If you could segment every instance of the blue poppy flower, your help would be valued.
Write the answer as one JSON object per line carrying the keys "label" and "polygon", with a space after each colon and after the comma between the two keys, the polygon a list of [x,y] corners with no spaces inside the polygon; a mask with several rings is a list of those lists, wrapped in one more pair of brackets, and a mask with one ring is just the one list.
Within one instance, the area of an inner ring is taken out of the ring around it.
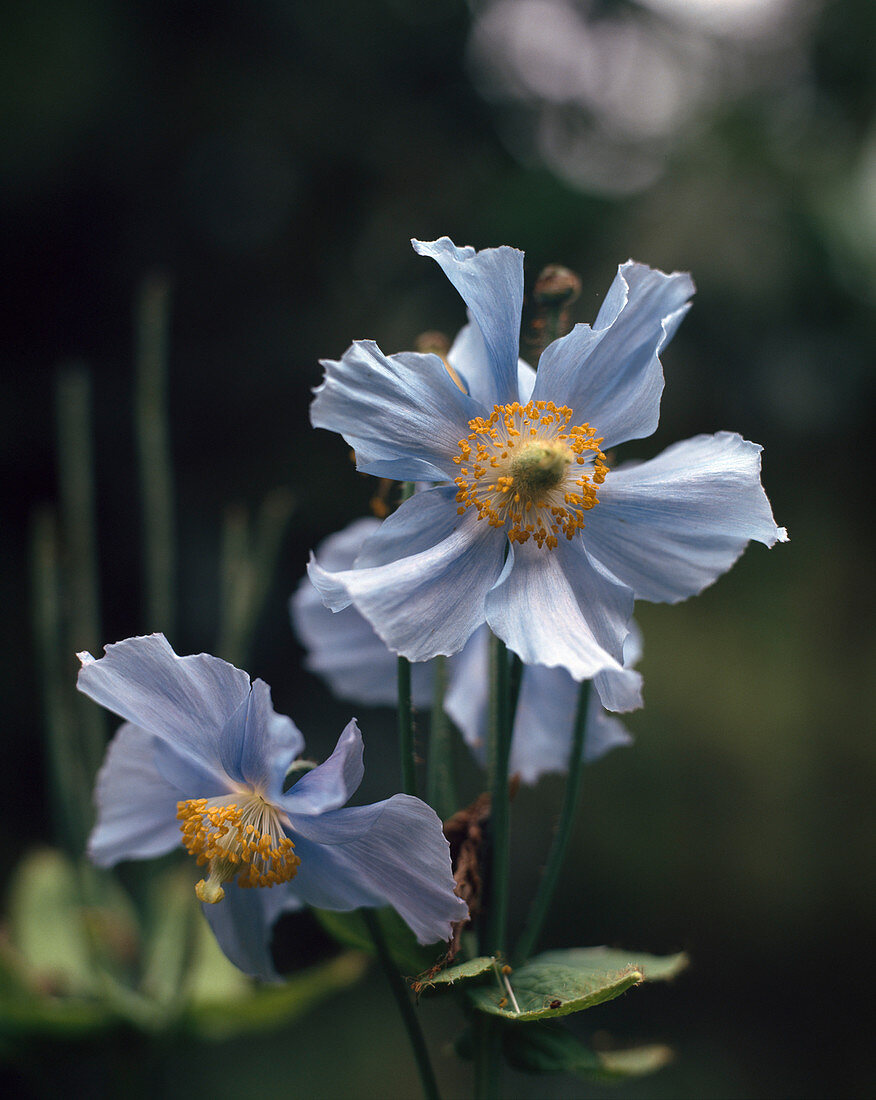
{"label": "blue poppy flower", "polygon": [[621,266],[592,327],[583,323],[544,349],[531,395],[520,392],[518,338],[523,291],[522,252],[506,247],[476,251],[443,238],[433,243],[413,242],[417,252],[435,259],[464,299],[484,350],[488,367],[457,384],[436,355],[409,353],[387,356],[371,340],[354,343],[339,361],[324,361],[325,377],[312,402],[311,423],[340,433],[355,448],[359,470],[397,480],[443,482],[410,498],[365,542],[352,569],[331,573],[312,560],[310,576],[333,611],[353,603],[390,649],[415,661],[458,652],[484,621],[526,663],[566,668],[577,681],[606,669],[620,670],[635,597],[672,603],[701,591],[732,565],[751,538],[770,546],[788,536],[775,522],[760,480],[760,446],[726,431],[676,444],[651,461],[610,469],[604,452],[625,441],[649,436],[657,426],[663,377],[659,356],[687,311],[694,284],[686,273],[667,274],[630,261]]}
{"label": "blue poppy flower", "polygon": [[363,777],[363,740],[354,719],[344,730],[331,757],[283,791],[289,767],[304,749],[303,737],[290,719],[273,711],[268,685],[210,654],[178,657],[162,634],[107,645],[102,659],[80,653],[79,690],[125,719],[109,748],[96,784],[97,822],[89,841],[89,856],[100,866],[110,866],[123,859],[157,857],[182,843],[208,872],[195,889],[223,952],[242,970],[265,979],[276,977],[270,954],[270,931],[279,913],[305,904],[336,910],[392,905],[424,944],[451,937],[451,923],[467,916],[466,904],[455,896],[448,845],[435,812],[419,799],[401,793],[371,806],[344,807]]}
{"label": "blue poppy flower", "polygon": [[[378,637],[369,623],[351,606],[335,614],[328,610],[308,578],[304,578],[289,603],[293,624],[306,651],[305,666],[324,679],[339,698],[375,705],[395,705],[397,697],[397,658]],[[545,773],[567,770],[580,685],[563,669],[524,665],[511,745],[510,772],[518,774],[524,783],[533,784]],[[631,738],[621,722],[606,710],[629,711],[642,707],[641,675],[632,668],[641,655],[641,637],[634,622],[624,646],[624,670],[603,670],[595,678],[588,709],[583,756],[586,762],[594,762],[614,747],[630,744]],[[485,625],[478,628],[460,652],[448,660],[449,683],[443,706],[480,762],[484,760],[488,714],[489,673],[488,666],[489,631]],[[324,540],[317,552],[326,569],[341,570],[351,567],[362,544],[381,524],[376,518],[362,518]],[[431,663],[412,665],[412,696],[415,706],[426,709],[432,703],[433,675]]]}

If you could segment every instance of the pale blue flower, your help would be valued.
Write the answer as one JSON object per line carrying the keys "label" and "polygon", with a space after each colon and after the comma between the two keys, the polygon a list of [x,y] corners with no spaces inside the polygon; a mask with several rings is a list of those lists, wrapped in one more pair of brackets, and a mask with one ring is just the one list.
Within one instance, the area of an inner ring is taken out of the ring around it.
{"label": "pale blue flower", "polygon": [[331,757],[283,790],[289,767],[304,749],[303,737],[290,719],[274,712],[267,684],[208,654],[178,657],[161,634],[108,645],[100,660],[82,652],[78,689],[126,720],[109,747],[96,787],[98,819],[89,841],[89,856],[100,866],[110,866],[123,859],[157,857],[182,843],[208,870],[196,889],[221,948],[240,969],[263,978],[276,978],[270,955],[271,928],[279,913],[305,904],[335,910],[392,905],[424,944],[451,937],[451,922],[466,918],[467,907],[454,893],[449,848],[434,810],[418,799],[401,793],[371,806],[344,807],[363,779],[362,738],[354,719],[343,732]]}
{"label": "pale blue flower", "polygon": [[[323,678],[339,698],[376,705],[395,705],[397,698],[397,658],[378,637],[368,622],[352,606],[334,614],[325,607],[309,579],[304,578],[289,603],[293,624],[306,651],[305,666]],[[567,771],[580,685],[563,669],[524,665],[512,739],[510,770],[531,785],[544,773]],[[641,707],[641,676],[631,668],[641,656],[641,637],[634,623],[624,646],[624,671],[610,669],[597,674],[589,702],[583,756],[589,764],[615,747],[632,742],[622,723],[606,711],[629,711]],[[460,652],[448,660],[449,683],[443,706],[480,762],[484,761],[488,711],[489,678],[488,659],[489,631],[485,625],[478,628]],[[350,568],[364,540],[380,526],[380,520],[364,517],[326,539],[318,548],[318,556],[326,569],[341,570]],[[427,708],[432,703],[433,667],[429,662],[412,665],[412,696],[416,707]]]}
{"label": "pale blue flower", "polygon": [[372,341],[355,342],[339,361],[328,361],[310,413],[314,425],[340,432],[355,449],[359,470],[393,479],[444,483],[408,499],[363,545],[353,569],[331,573],[312,561],[309,574],[333,611],[353,603],[390,649],[415,661],[458,652],[484,621],[526,663],[566,668],[576,680],[621,667],[634,598],[674,602],[696,594],[729,568],[752,538],[769,546],[788,537],[776,524],[760,482],[760,447],[729,431],[695,438],[671,447],[652,461],[608,469],[604,451],[627,440],[647,437],[656,429],[664,377],[658,356],[687,311],[694,284],[687,274],[666,274],[629,261],[621,266],[593,326],[581,324],[543,351],[531,396],[520,392],[518,338],[523,290],[522,253],[508,247],[475,251],[444,238],[432,243],[413,242],[418,253],[434,258],[463,297],[486,356],[486,370],[460,373],[468,392],[463,392],[436,355],[405,353],[386,357]]}

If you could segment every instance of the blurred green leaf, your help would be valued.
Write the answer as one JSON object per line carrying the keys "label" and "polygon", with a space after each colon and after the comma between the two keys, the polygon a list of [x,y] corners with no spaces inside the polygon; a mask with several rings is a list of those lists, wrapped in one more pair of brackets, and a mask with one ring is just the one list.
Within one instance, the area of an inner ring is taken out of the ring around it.
{"label": "blurred green leaf", "polygon": [[275,1029],[300,1017],[328,997],[356,983],[365,972],[369,961],[362,953],[347,952],[317,966],[288,977],[282,985],[251,987],[249,995],[226,1001],[209,1001],[190,1007],[185,1018],[190,1030],[202,1038],[222,1040],[236,1036]]}
{"label": "blurred green leaf", "polygon": [[513,971],[509,980],[519,1007],[517,1012],[506,990],[497,984],[472,990],[470,996],[480,1011],[518,1021],[535,1020],[566,1015],[586,1009],[613,998],[644,981],[665,980],[674,976],[688,963],[684,954],[660,957],[605,948],[580,948],[546,952]]}
{"label": "blurred green leaf", "polygon": [[58,850],[42,849],[29,854],[18,865],[13,875],[8,902],[9,941],[20,957],[27,976],[27,984],[36,991],[57,994],[83,994],[95,991],[96,983],[90,943],[76,870],[72,862]]}
{"label": "blurred green leaf", "polygon": [[[436,950],[422,947],[418,944],[414,935],[399,915],[391,907],[375,910],[380,926],[395,964],[401,973],[413,975],[420,974],[435,962]],[[338,912],[323,910],[314,910],[315,915],[326,931],[344,946],[374,954],[375,948],[366,924],[360,912]]]}
{"label": "blurred green leaf", "polygon": [[591,1080],[609,1081],[652,1073],[666,1065],[672,1058],[671,1049],[661,1045],[651,1045],[619,1051],[596,1051],[583,1044],[563,1026],[553,1022],[521,1027],[516,1024],[510,1024],[503,1028],[503,1050],[509,1064],[523,1071],[542,1074],[569,1073]]}

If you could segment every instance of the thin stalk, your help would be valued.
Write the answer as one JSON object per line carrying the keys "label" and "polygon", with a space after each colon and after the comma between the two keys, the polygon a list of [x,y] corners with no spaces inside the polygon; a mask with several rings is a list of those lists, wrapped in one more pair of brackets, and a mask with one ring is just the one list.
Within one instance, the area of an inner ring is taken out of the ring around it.
{"label": "thin stalk", "polygon": [[60,590],[58,537],[56,517],[51,509],[45,507],[36,513],[32,522],[30,553],[33,621],[37,668],[39,673],[47,741],[48,777],[56,836],[61,847],[77,857],[80,853],[90,822],[84,819],[90,808],[90,778],[84,774],[82,758],[74,738],[75,721],[70,679],[64,658],[65,652],[59,608]]}
{"label": "thin stalk", "polygon": [[419,1074],[424,1096],[429,1100],[440,1100],[437,1084],[422,1031],[407,988],[393,961],[377,917],[373,910],[366,908],[361,911],[375,946],[378,960],[386,976],[396,1002],[411,1045]]}
{"label": "thin stalk", "polygon": [[411,689],[411,663],[405,658],[400,656],[397,661],[398,677],[398,729],[403,793],[417,795],[416,760],[414,742],[414,720]]}
{"label": "thin stalk", "polygon": [[501,1040],[500,1021],[484,1013],[475,1012],[472,1021],[474,1072],[474,1093],[477,1100],[500,1100],[501,1074]]}
{"label": "thin stalk", "polygon": [[[98,651],[101,643],[97,550],[97,531],[94,477],[91,381],[86,366],[67,366],[59,372],[57,383],[57,417],[62,566],[66,617],[63,645],[68,656],[70,676],[73,672],[73,655],[81,650]],[[101,710],[83,697],[76,697],[72,707],[80,741],[78,748],[87,777],[91,779],[99,766],[105,747],[105,722]]]}
{"label": "thin stalk", "polygon": [[142,284],[137,309],[135,415],[144,528],[143,533],[147,627],[172,636],[174,631],[175,599],[176,544],[172,466],[167,408],[167,378],[170,287],[167,278],[155,274]]}
{"label": "thin stalk", "polygon": [[510,722],[510,685],[508,653],[503,642],[494,635],[491,639],[490,660],[491,700],[488,751],[488,769],[490,781],[491,805],[489,833],[490,837],[490,859],[487,906],[488,917],[486,949],[490,954],[504,950],[507,931],[508,885],[510,866],[510,806],[508,776],[511,737]]}
{"label": "thin stalk", "polygon": [[426,800],[436,811],[442,820],[447,819],[458,807],[452,764],[452,754],[453,746],[451,725],[444,709],[444,700],[447,682],[446,658],[438,655],[433,662],[433,701],[431,715]]}
{"label": "thin stalk", "polygon": [[571,836],[578,800],[583,764],[583,750],[589,697],[591,688],[590,681],[583,681],[580,686],[563,803],[560,816],[543,875],[533,899],[525,926],[516,948],[515,957],[518,963],[526,960],[531,954],[540,936],[562,868]]}

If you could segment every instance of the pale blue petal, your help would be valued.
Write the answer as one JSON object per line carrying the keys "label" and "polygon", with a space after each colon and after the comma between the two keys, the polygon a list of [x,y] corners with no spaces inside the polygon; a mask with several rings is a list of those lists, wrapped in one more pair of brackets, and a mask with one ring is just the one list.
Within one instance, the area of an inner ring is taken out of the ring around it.
{"label": "pale blue petal", "polygon": [[[436,813],[421,800],[405,795],[397,795],[375,806],[343,809],[311,819],[312,840],[292,833],[301,864],[292,885],[297,896],[309,906],[338,910],[390,905],[402,916],[421,944],[450,939],[452,922],[467,917],[467,905],[455,896],[448,845]],[[349,829],[342,819],[365,819],[369,826],[363,831],[357,822]],[[354,833],[354,838],[346,841],[338,839]]]}
{"label": "pale blue petal", "polygon": [[642,656],[642,633],[634,619],[630,621],[630,632],[625,641],[623,650],[624,666],[623,670],[606,670],[597,674],[594,678],[593,683],[602,705],[607,710],[618,712],[628,712],[641,708],[643,704],[643,680],[641,674],[635,671],[633,667]]}
{"label": "pale blue petal", "polygon": [[634,740],[621,721],[606,711],[600,704],[598,695],[593,692],[589,701],[583,758],[586,763],[593,763],[615,748],[631,745]]}
{"label": "pale blue petal", "polygon": [[599,493],[600,502],[588,515],[584,538],[588,551],[641,598],[656,601],[675,602],[697,593],[730,568],[751,538],[770,546],[787,539],[785,529],[777,527],[760,481],[761,447],[734,433],[722,432],[715,435],[702,435],[671,446],[655,459],[611,471]]}
{"label": "pale blue petal", "polygon": [[489,629],[485,624],[476,630],[461,652],[450,660],[448,684],[443,706],[445,711],[459,730],[470,749],[481,764],[485,763],[489,710]]}
{"label": "pale blue petal", "polygon": [[157,738],[128,722],[120,727],[110,744],[104,761],[98,773],[95,790],[97,821],[88,841],[88,856],[98,866],[107,867],[125,859],[151,858],[167,853],[182,842],[177,816],[177,802],[193,795],[169,782],[155,765],[155,754],[166,747]]}
{"label": "pale blue petal", "polygon": [[[494,378],[489,363],[489,358],[485,342],[478,326],[470,321],[457,335],[447,355],[447,360],[459,376],[469,394],[489,410],[497,403],[505,403],[506,398],[500,398],[495,389]],[[518,387],[519,401],[528,402],[535,382],[536,372],[527,362],[518,359]]]}
{"label": "pale blue petal", "polygon": [[78,654],[82,663],[77,685],[85,694],[126,720],[146,730],[222,775],[219,759],[219,733],[249,695],[250,681],[247,674],[224,661],[207,654],[178,657],[161,633],[134,638],[105,647],[105,656],[96,660],[88,653]]}
{"label": "pale blue petal", "polygon": [[633,593],[591,562],[576,537],[571,543],[562,538],[555,550],[541,549],[532,541],[512,546],[501,578],[486,598],[486,619],[491,628],[526,663],[565,667],[575,679],[589,679],[604,669],[620,667],[622,650],[633,608]]}
{"label": "pale blue petal", "polygon": [[340,433],[355,450],[358,470],[398,480],[449,480],[458,472],[451,459],[459,453],[459,441],[467,432],[467,422],[485,410],[457,387],[440,358],[432,354],[405,353],[385,356],[373,341],[354,342],[339,361],[324,360],[325,379],[316,390],[311,409],[311,424]]}
{"label": "pale blue petal", "polygon": [[673,335],[690,305],[686,303],[695,290],[689,275],[678,273],[669,275],[629,261],[621,266],[593,327],[579,324],[567,335],[553,342],[541,356],[533,398],[568,405],[573,409],[573,424],[588,422],[603,440],[603,450],[626,440],[646,437],[656,429],[663,386],[663,372],[658,356]]}
{"label": "pale blue petal", "polygon": [[322,764],[302,776],[286,794],[277,800],[291,815],[321,814],[341,807],[350,799],[360,785],[364,772],[362,739],[356,720],[352,719],[342,733],[332,755]]}
{"label": "pale blue petal", "polygon": [[304,751],[304,737],[291,719],[274,711],[269,686],[259,678],[253,682],[247,714],[245,735],[240,758],[240,773],[245,782],[274,801],[281,797],[286,774],[291,764]]}
{"label": "pale blue petal", "polygon": [[[376,635],[371,625],[353,607],[334,613],[326,607],[310,580],[305,576],[289,604],[295,630],[306,651],[305,666],[324,679],[337,697],[372,705],[395,705],[397,698],[397,658]],[[381,525],[377,519],[366,518],[355,521],[342,531],[328,537],[316,548],[322,568],[329,571],[345,570],[351,567],[365,539]],[[412,699],[416,707],[426,707],[431,703],[433,673],[430,666],[420,663],[412,667]]]}
{"label": "pale blue petal", "polygon": [[518,773],[524,783],[534,784],[542,774],[565,772],[568,766],[580,686],[565,669],[539,666],[525,666],[523,673],[515,720],[510,761],[510,772]]}
{"label": "pale blue petal", "polygon": [[416,494],[385,522],[365,545],[354,570],[329,575],[312,561],[308,574],[325,599],[334,601],[332,607],[351,600],[390,649],[414,661],[428,660],[437,655],[458,652],[484,618],[484,596],[500,575],[506,541],[504,533],[479,522],[472,509],[458,517],[453,485]]}
{"label": "pale blue petal", "polygon": [[517,368],[520,324],[523,299],[523,253],[508,246],[477,251],[470,247],[457,248],[449,238],[443,237],[433,242],[412,241],[415,251],[436,261],[464,300],[485,341],[490,368],[490,385],[483,391],[495,395],[487,404],[505,404],[517,397]]}
{"label": "pale blue petal", "polygon": [[270,950],[274,924],[282,912],[301,908],[302,904],[287,884],[268,888],[240,888],[233,882],[225,885],[225,897],[219,903],[202,905],[202,910],[222,950],[232,963],[245,973],[265,981],[280,981],[280,976],[275,969]]}

